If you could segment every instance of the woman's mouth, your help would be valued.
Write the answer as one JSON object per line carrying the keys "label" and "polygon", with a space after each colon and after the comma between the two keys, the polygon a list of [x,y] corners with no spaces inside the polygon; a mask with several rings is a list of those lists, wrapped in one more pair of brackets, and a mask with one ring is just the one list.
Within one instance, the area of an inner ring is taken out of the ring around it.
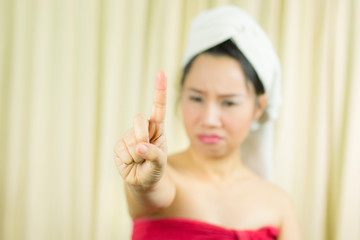
{"label": "woman's mouth", "polygon": [[200,134],[202,135],[198,135],[199,140],[204,143],[209,144],[215,144],[219,142],[220,140],[221,142],[221,137],[217,135],[210,135]]}

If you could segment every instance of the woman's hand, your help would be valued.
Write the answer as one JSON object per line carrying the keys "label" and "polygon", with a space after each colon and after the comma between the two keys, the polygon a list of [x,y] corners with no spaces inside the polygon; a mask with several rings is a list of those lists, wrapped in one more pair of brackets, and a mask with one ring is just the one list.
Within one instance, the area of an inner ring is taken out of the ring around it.
{"label": "woman's hand", "polygon": [[133,186],[138,186],[144,188],[150,187],[160,180],[163,175],[167,160],[167,155],[166,140],[164,130],[164,125],[166,105],[166,77],[164,73],[159,71],[156,76],[156,80],[154,98],[151,117],[149,121],[145,115],[140,114],[135,117],[133,122],[133,126],[122,138],[115,146],[114,153],[114,159],[119,172],[125,182]]}

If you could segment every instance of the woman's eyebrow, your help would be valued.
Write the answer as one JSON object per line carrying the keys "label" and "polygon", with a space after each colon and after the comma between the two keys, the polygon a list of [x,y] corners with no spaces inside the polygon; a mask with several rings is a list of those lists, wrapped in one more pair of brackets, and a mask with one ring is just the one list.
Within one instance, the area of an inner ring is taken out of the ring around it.
{"label": "woman's eyebrow", "polygon": [[222,94],[218,96],[221,98],[227,98],[238,97],[242,97],[245,95],[238,93],[234,93],[236,94]]}
{"label": "woman's eyebrow", "polygon": [[204,91],[199,90],[195,88],[188,88],[185,90],[189,90],[200,94],[204,94]]}
{"label": "woman's eyebrow", "polygon": [[[240,93],[230,93],[226,94],[220,94],[219,97],[222,98],[240,97],[243,97],[244,95]],[[185,89],[191,91],[201,94],[205,94],[205,92],[201,90],[194,88],[190,87],[190,88]]]}

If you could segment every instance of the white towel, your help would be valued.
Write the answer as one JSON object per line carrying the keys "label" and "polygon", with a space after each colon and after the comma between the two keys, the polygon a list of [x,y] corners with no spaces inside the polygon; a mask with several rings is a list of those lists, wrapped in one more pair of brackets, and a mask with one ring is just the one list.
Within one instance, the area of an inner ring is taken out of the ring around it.
{"label": "white towel", "polygon": [[263,177],[268,180],[273,181],[273,163],[274,121],[278,116],[279,107],[281,102],[281,70],[279,60],[270,40],[259,25],[249,14],[235,6],[230,6],[226,5],[205,11],[199,14],[191,23],[187,44],[183,59],[183,68],[196,55],[229,39],[233,41],[253,66],[263,84],[268,98],[266,109],[260,120],[252,124],[251,131],[242,146],[242,157],[244,164]]}

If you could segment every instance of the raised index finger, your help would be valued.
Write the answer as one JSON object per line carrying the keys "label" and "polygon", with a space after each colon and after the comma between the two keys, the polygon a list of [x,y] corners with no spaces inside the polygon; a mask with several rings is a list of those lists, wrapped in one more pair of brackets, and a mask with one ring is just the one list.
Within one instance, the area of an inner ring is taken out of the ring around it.
{"label": "raised index finger", "polygon": [[154,99],[152,108],[152,112],[150,120],[159,123],[164,122],[165,118],[166,108],[166,94],[167,80],[165,75],[163,71],[159,71],[156,75],[156,82],[155,86]]}

